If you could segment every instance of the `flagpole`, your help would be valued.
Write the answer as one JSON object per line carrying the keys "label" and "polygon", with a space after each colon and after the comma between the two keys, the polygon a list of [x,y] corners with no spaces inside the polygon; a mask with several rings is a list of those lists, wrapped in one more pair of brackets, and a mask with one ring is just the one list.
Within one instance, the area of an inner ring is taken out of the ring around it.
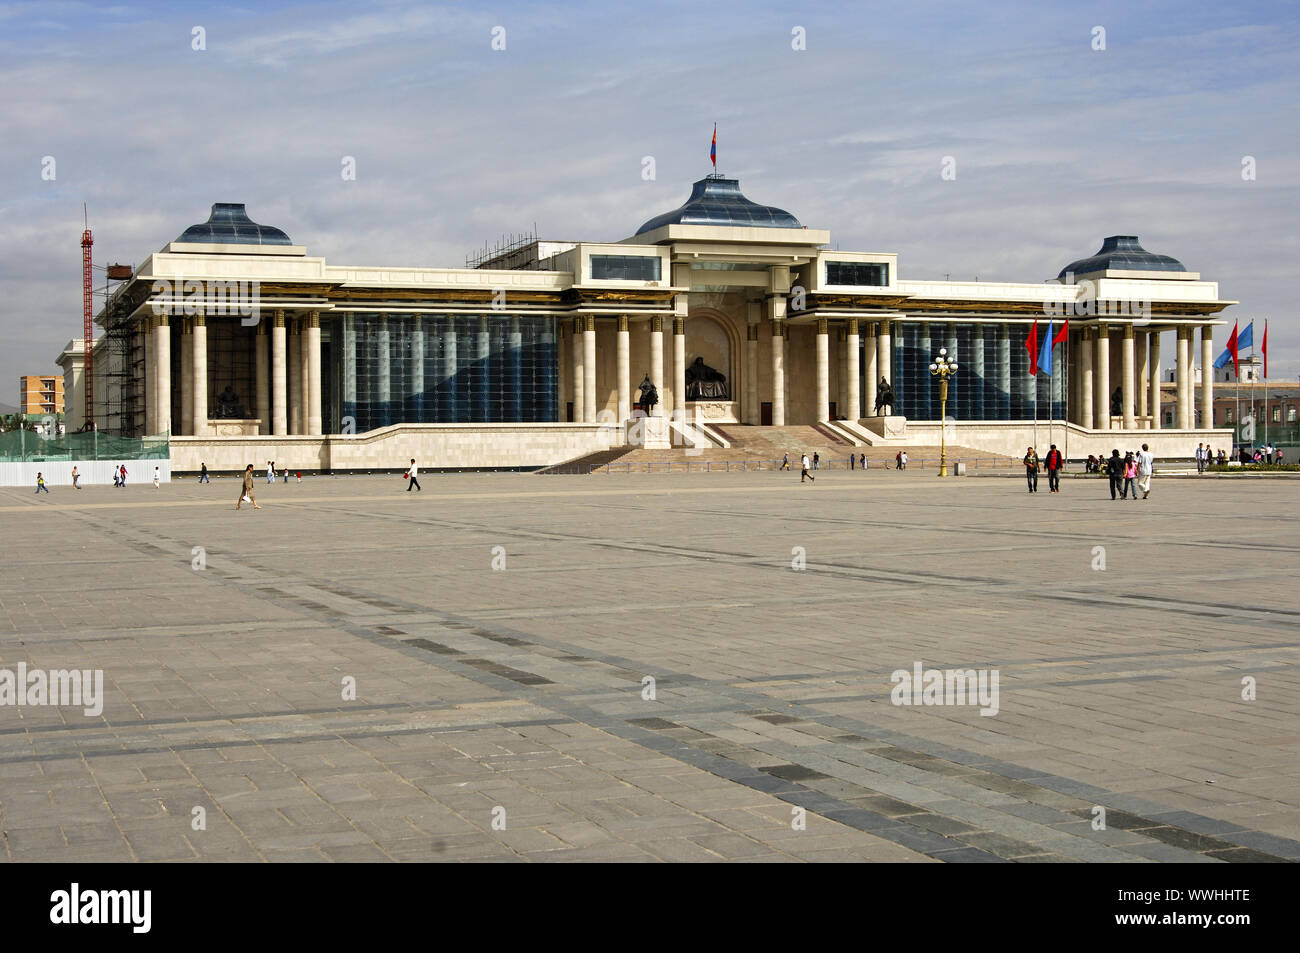
{"label": "flagpole", "polygon": [[1068,445],[1070,429],[1069,426],[1070,421],[1069,414],[1070,410],[1069,403],[1069,397],[1070,389],[1068,377],[1069,377],[1069,346],[1068,325],[1064,343],[1065,359],[1066,379],[1064,383],[1064,390],[1066,406],[1065,422],[1066,432],[1064,439],[1065,450],[1063,462],[1069,460]]}

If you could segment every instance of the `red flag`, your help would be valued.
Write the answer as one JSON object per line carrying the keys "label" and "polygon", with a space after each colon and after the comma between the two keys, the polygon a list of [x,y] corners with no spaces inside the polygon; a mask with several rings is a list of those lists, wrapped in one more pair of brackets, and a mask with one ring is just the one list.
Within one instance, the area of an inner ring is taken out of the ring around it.
{"label": "red flag", "polygon": [[716,122],[715,125],[710,152],[710,157],[716,172]]}
{"label": "red flag", "polygon": [[1034,323],[1029,333],[1026,344],[1030,357],[1030,374],[1036,376],[1038,372],[1038,334],[1037,319],[1035,318]]}
{"label": "red flag", "polygon": [[1052,347],[1068,338],[1068,317],[1064,322],[1062,327],[1055,335],[1052,341]]}
{"label": "red flag", "polygon": [[1239,379],[1238,329],[1238,323],[1234,323],[1234,328],[1227,344],[1227,350],[1231,354],[1234,365],[1234,375]]}
{"label": "red flag", "polygon": [[1267,352],[1268,319],[1265,320],[1265,328],[1262,343],[1263,365],[1263,374],[1266,381],[1268,377]]}

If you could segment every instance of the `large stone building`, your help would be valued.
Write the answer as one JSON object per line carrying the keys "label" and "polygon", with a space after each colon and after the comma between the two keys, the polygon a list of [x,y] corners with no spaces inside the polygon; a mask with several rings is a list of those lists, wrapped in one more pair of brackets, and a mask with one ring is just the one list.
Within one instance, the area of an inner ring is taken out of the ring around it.
{"label": "large stone building", "polygon": [[[941,347],[959,360],[945,410],[963,445],[999,452],[1022,452],[1035,422],[1054,421],[1071,458],[1111,447],[1116,432],[1139,432],[1160,456],[1187,456],[1200,440],[1231,438],[1196,427],[1195,408],[1213,401],[1208,377],[1197,389],[1194,363],[1211,364],[1217,315],[1232,302],[1173,258],[1146,252],[1134,236],[1107,237],[1097,253],[1064,266],[1053,280],[1024,283],[916,280],[902,275],[897,253],[832,251],[830,231],[804,226],[791,213],[747,200],[735,180],[712,175],[696,183],[687,201],[614,243],[532,241],[467,268],[331,265],[275,228],[254,224],[239,204],[224,204],[147,259],[111,294],[97,322],[106,332],[95,352],[106,368],[99,427],[129,433],[172,432],[173,469],[234,468],[272,458],[322,470],[394,466],[415,455],[428,467],[523,467],[547,465],[627,442],[727,444],[711,424],[821,425],[857,444],[939,443],[939,389],[928,368]],[[1031,376],[1027,336],[1045,333],[1069,319],[1068,339],[1055,350],[1056,374]],[[1170,427],[1159,414],[1161,365],[1176,368],[1176,411]],[[637,422],[638,384],[648,379],[660,395],[649,422]],[[876,407],[882,386],[893,393],[892,407]]]}

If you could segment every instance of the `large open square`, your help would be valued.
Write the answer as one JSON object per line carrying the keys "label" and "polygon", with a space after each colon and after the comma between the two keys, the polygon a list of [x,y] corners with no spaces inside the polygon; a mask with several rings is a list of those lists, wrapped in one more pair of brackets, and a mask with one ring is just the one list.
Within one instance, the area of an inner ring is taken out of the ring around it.
{"label": "large open square", "polygon": [[[1156,477],[1149,500],[1110,502],[1103,480],[1065,479],[1061,495],[1028,495],[1020,479],[874,470],[819,472],[814,485],[788,473],[573,476],[422,474],[423,491],[407,493],[398,477],[320,477],[256,487],[261,511],[235,510],[237,480],[89,488],[0,489],[0,670],[103,670],[102,709],[9,701],[0,710],[0,821],[5,859],[30,861],[485,860],[1214,862],[1300,860],[1300,688],[1295,481]],[[902,705],[891,673],[919,668],[997,673],[992,704],[928,696]]]}

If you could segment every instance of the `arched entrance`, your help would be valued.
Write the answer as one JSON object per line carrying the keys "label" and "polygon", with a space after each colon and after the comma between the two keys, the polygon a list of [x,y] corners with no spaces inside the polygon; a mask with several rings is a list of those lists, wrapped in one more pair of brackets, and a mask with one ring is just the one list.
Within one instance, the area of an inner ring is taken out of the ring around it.
{"label": "arched entrance", "polygon": [[[696,389],[698,394],[688,397],[686,406],[706,421],[739,423],[743,388],[741,350],[741,335],[734,320],[723,312],[710,308],[692,308],[686,322],[686,368],[709,369],[717,374],[704,373],[708,380]],[[723,381],[715,380],[721,374]]]}

